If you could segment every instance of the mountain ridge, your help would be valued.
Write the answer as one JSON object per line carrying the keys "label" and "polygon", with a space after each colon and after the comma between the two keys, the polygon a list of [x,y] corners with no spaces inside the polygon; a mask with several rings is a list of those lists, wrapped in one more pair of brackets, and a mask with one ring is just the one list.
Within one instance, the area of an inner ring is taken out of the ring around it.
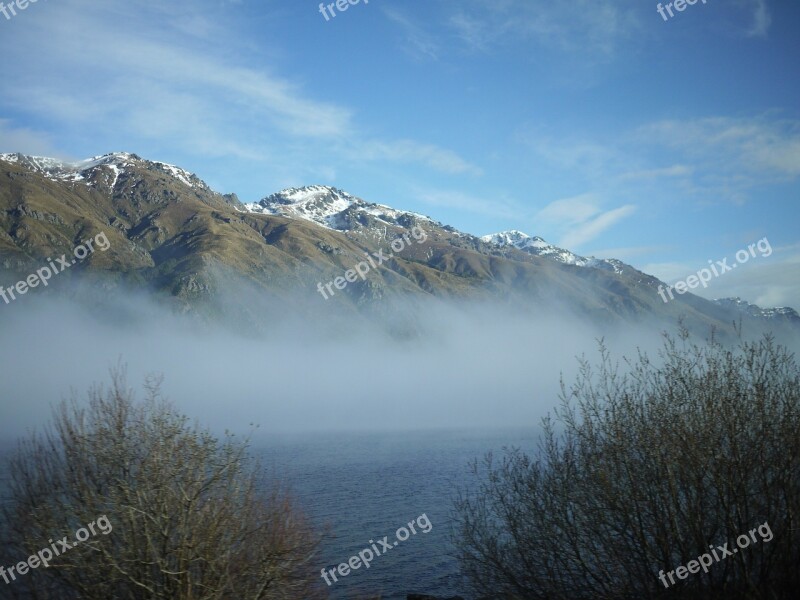
{"label": "mountain ridge", "polygon": [[19,154],[0,154],[0,265],[7,271],[22,271],[45,257],[71,250],[85,236],[107,228],[113,247],[105,254],[90,257],[75,273],[83,271],[154,290],[190,311],[225,292],[224,277],[241,278],[263,295],[313,311],[321,310],[313,289],[318,281],[330,281],[365,259],[363,255],[387,249],[390,242],[415,226],[428,231],[425,243],[412,244],[363,279],[348,286],[330,302],[351,312],[390,311],[390,298],[423,298],[513,301],[528,310],[552,304],[596,320],[629,321],[653,318],[662,323],[673,323],[684,317],[697,328],[727,328],[739,314],[756,323],[768,320],[731,304],[722,305],[688,294],[665,306],[656,293],[660,280],[618,260],[583,257],[516,230],[480,237],[465,233],[420,214],[370,202],[337,188],[317,185],[282,190],[251,204],[242,204],[234,194],[219,194],[194,174],[178,167],[129,153],[112,153],[73,163]]}

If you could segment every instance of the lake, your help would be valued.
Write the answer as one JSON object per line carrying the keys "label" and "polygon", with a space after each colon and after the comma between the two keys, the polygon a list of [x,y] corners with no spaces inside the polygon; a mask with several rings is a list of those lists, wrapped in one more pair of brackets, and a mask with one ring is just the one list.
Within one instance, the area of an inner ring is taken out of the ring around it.
{"label": "lake", "polygon": [[[536,445],[537,430],[532,429],[476,431],[435,431],[392,433],[335,433],[265,436],[253,440],[254,453],[261,457],[267,473],[275,473],[290,486],[296,498],[320,531],[328,527],[329,533],[320,549],[320,554],[310,567],[323,585],[320,569],[334,569],[374,543],[379,551],[367,569],[362,566],[334,582],[327,588],[332,599],[352,600],[380,595],[385,600],[405,600],[407,593],[421,593],[439,596],[468,595],[459,574],[450,533],[452,502],[458,488],[474,485],[474,480],[469,471],[469,462],[491,451],[499,454],[506,445],[532,450]],[[425,533],[427,522],[423,519],[415,534],[381,554],[379,540],[387,536],[390,543],[397,540],[396,531],[424,514],[432,527]],[[5,489],[5,460],[0,467],[0,489]],[[4,458],[8,447],[3,447]]]}
{"label": "lake", "polygon": [[404,600],[407,593],[424,593],[438,596],[467,595],[459,574],[450,535],[452,501],[458,487],[474,484],[469,471],[469,461],[490,451],[501,452],[504,446],[516,446],[530,451],[536,446],[537,432],[533,429],[511,431],[447,431],[403,433],[302,435],[273,440],[260,450],[266,464],[284,474],[306,510],[318,525],[328,524],[335,538],[324,542],[316,569],[317,576],[322,568],[334,568],[385,536],[392,542],[398,529],[425,513],[432,526],[428,534],[419,532],[373,560],[369,569],[359,568],[331,585],[328,589],[333,599],[352,599],[380,593],[384,600]]}

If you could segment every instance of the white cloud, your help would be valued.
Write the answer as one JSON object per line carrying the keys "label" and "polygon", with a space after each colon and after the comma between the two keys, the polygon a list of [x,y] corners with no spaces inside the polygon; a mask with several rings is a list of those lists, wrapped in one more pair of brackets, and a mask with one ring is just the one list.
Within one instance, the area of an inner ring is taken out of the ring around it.
{"label": "white cloud", "polygon": [[553,202],[548,205],[538,213],[538,217],[546,220],[563,222],[570,226],[584,223],[600,212],[594,195],[590,194],[584,194],[575,197],[562,199]]}
{"label": "white cloud", "polygon": [[553,223],[563,232],[558,245],[568,249],[575,249],[594,239],[621,220],[633,214],[637,208],[633,205],[626,205],[609,210],[603,211],[596,197],[591,194],[585,194],[575,197],[557,200],[549,204],[537,214],[537,218]]}
{"label": "white cloud", "polygon": [[616,53],[620,43],[631,36],[638,26],[637,19],[630,7],[612,0],[573,0],[569,2],[555,2],[551,0],[496,0],[489,2],[478,0],[460,0],[449,20],[450,27],[467,46],[473,49],[483,51],[497,45],[515,41],[519,39],[532,40],[545,47],[564,52],[581,54],[584,60],[606,58]]}
{"label": "white cloud", "polygon": [[675,197],[710,202],[721,201],[743,203],[761,186],[796,181],[800,174],[800,119],[780,118],[775,113],[746,117],[730,117],[720,116],[695,119],[653,121],[628,131],[621,131],[612,138],[544,134],[538,131],[529,131],[520,135],[519,139],[533,150],[537,163],[548,169],[561,171],[570,181],[608,197]]}
{"label": "white cloud", "polygon": [[694,171],[693,167],[685,165],[675,165],[668,167],[651,169],[624,173],[619,177],[621,181],[628,180],[649,180],[653,179],[690,176]]}
{"label": "white cloud", "polygon": [[415,194],[418,199],[427,204],[434,206],[454,209],[477,214],[487,215],[492,217],[519,220],[521,210],[514,205],[513,201],[503,198],[487,198],[474,196],[457,191],[448,190],[416,189]]}
{"label": "white cloud", "polygon": [[402,47],[415,57],[427,57],[435,60],[438,59],[439,47],[435,37],[429,33],[419,24],[415,22],[398,8],[393,6],[384,6],[383,11],[389,19],[401,27],[403,31],[406,44]]}
{"label": "white cloud", "polygon": [[641,127],[633,136],[640,145],[659,145],[682,152],[684,161],[693,163],[698,171],[712,173],[734,185],[762,183],[793,179],[800,176],[800,120],[771,118],[764,116],[748,118],[717,117],[682,121],[668,120],[657,122]]}
{"label": "white cloud", "polygon": [[318,98],[300,82],[276,72],[281,68],[277,61],[254,55],[247,41],[238,39],[221,19],[219,23],[211,17],[214,1],[199,2],[191,10],[139,0],[98,5],[78,0],[51,3],[22,27],[11,28],[0,39],[0,53],[16,56],[3,70],[7,82],[0,106],[58,126],[61,135],[97,140],[111,140],[114,146],[134,147],[153,143],[165,154],[181,152],[204,158],[233,157],[297,171],[301,165],[318,160],[319,154],[372,161],[416,163],[447,174],[480,173],[479,169],[450,150],[422,141],[367,139],[354,119],[353,108]]}
{"label": "white cloud", "polygon": [[482,175],[482,170],[478,167],[471,164],[455,153],[432,144],[421,143],[411,140],[399,140],[391,142],[379,141],[366,142],[348,150],[356,157],[367,160],[387,160],[399,162],[416,162],[425,164],[434,169],[445,173]]}
{"label": "white cloud", "polygon": [[637,164],[619,139],[608,141],[598,138],[593,139],[584,135],[576,136],[565,134],[556,135],[539,131],[525,131],[516,136],[521,142],[531,148],[540,162],[570,173],[572,177],[581,176],[593,179],[607,179],[610,174],[629,172],[631,164]]}
{"label": "white cloud", "polygon": [[[788,306],[800,311],[800,247],[796,244],[791,246],[773,247],[772,255],[764,256],[758,250],[755,258],[751,258],[745,263],[738,265],[735,271],[729,271],[711,280],[704,290],[701,286],[692,292],[707,299],[738,297],[764,308]],[[708,267],[706,263],[673,262],[669,263],[652,263],[641,266],[641,270],[671,284],[679,280],[685,280],[688,276],[696,274],[699,269]],[[735,264],[735,252],[731,252],[727,264],[731,265]],[[715,261],[725,257],[713,257]]]}
{"label": "white cloud", "polygon": [[771,14],[767,5],[766,0],[751,0],[750,4],[753,10],[753,23],[747,33],[748,37],[765,37],[767,34],[772,21]]}
{"label": "white cloud", "polygon": [[[327,138],[349,134],[352,130],[351,111],[345,107],[312,99],[298,84],[263,67],[244,66],[244,57],[232,51],[221,52],[226,36],[198,16],[189,27],[182,19],[160,19],[165,8],[142,2],[86,7],[65,0],[63,4],[49,4],[46,11],[40,11],[24,32],[13,30],[0,43],[0,49],[20,48],[4,75],[15,84],[7,86],[2,103],[8,108],[61,123],[89,135],[110,131],[119,132],[120,137],[143,137],[177,145],[198,155],[217,156],[230,153],[243,157],[263,157],[267,140],[278,134],[298,138]],[[182,22],[182,27],[172,27],[173,22]],[[88,35],[75,35],[76,31],[92,33]],[[252,131],[263,132],[261,140]]]}
{"label": "white cloud", "polygon": [[599,258],[614,258],[630,262],[634,258],[644,255],[660,254],[671,249],[669,246],[660,245],[662,246],[616,247],[618,248],[605,248],[588,251],[588,254]]}
{"label": "white cloud", "polygon": [[695,274],[698,269],[704,266],[693,263],[669,262],[646,263],[638,268],[642,271],[668,283],[672,283],[678,280],[685,279],[688,275]]}
{"label": "white cloud", "polygon": [[594,239],[606,230],[610,228],[618,222],[634,213],[637,208],[632,205],[625,205],[601,214],[590,220],[581,224],[561,238],[559,245],[568,248],[577,248]]}
{"label": "white cloud", "polygon": [[68,159],[72,158],[57,150],[49,135],[26,128],[15,128],[8,119],[0,119],[0,153],[20,152],[26,154]]}

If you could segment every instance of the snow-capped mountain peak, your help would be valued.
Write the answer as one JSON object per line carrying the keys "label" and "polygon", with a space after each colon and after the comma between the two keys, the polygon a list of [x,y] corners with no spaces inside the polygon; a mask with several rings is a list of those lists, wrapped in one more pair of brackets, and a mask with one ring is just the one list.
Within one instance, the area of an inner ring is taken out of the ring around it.
{"label": "snow-capped mountain peak", "polygon": [[518,248],[523,247],[532,240],[541,238],[534,238],[518,230],[510,230],[502,232],[483,236],[480,239],[485,242],[499,246],[513,246]]}
{"label": "snow-capped mountain peak", "polygon": [[373,221],[379,224],[397,225],[417,220],[432,221],[429,217],[415,213],[397,210],[385,205],[370,203],[339,189],[323,185],[312,185],[299,188],[289,188],[268,196],[257,203],[246,204],[245,208],[251,212],[279,215],[291,218],[305,219],[330,229],[345,231],[352,229],[357,223],[366,224],[365,221]]}
{"label": "snow-capped mountain peak", "polygon": [[143,159],[135,154],[124,152],[114,152],[73,162],[50,158],[25,155],[20,153],[6,154],[0,154],[0,160],[12,163],[17,163],[54,181],[67,182],[81,182],[91,186],[95,180],[93,176],[98,169],[104,168],[113,175],[113,179],[107,181],[107,185],[113,190],[121,175],[125,173],[127,168],[137,166],[157,170],[173,177],[189,187],[210,191],[209,187],[195,175],[179,167],[166,163]]}
{"label": "snow-capped mountain peak", "polygon": [[561,263],[584,267],[597,268],[621,274],[629,267],[620,261],[613,259],[598,259],[594,257],[584,257],[567,250],[548,243],[539,236],[530,236],[518,230],[510,230],[484,236],[479,239],[485,242],[500,248],[513,247],[527,253],[557,261]]}
{"label": "snow-capped mountain peak", "polygon": [[511,230],[480,237],[482,241],[502,248],[510,246],[533,255],[545,257],[567,264],[571,264],[579,266],[595,266],[596,259],[583,257],[566,250],[550,244],[540,237],[536,236],[531,236],[516,230]]}
{"label": "snow-capped mountain peak", "polygon": [[720,306],[731,308],[752,316],[764,319],[783,319],[795,322],[800,323],[800,316],[794,309],[787,307],[761,308],[761,307],[746,301],[738,297],[715,299],[712,301]]}

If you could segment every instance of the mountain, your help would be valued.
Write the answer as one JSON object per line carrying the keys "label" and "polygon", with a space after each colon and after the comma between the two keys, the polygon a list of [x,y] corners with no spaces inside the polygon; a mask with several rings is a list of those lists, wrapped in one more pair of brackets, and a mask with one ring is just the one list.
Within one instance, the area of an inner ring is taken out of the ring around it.
{"label": "mountain", "polygon": [[[96,282],[104,289],[142,289],[180,310],[215,319],[222,315],[268,327],[267,313],[277,317],[287,310],[313,315],[337,312],[393,317],[426,300],[501,302],[532,313],[551,308],[582,316],[596,323],[649,323],[672,329],[679,318],[694,331],[706,333],[711,326],[730,333],[737,318],[755,325],[771,322],[769,317],[686,294],[665,305],[656,291],[661,281],[617,260],[582,257],[515,230],[478,238],[425,216],[366,201],[336,188],[320,185],[283,190],[252,204],[242,204],[234,194],[220,194],[186,169],[126,153],[112,153],[74,163],[18,154],[0,154],[0,285],[10,286],[54,257],[69,254],[88,237],[105,231],[110,245],[107,252],[94,252],[59,277],[45,293],[72,279]],[[347,273],[370,260],[369,272],[341,286]]]}
{"label": "mountain", "polygon": [[633,267],[615,259],[597,259],[593,257],[583,257],[566,250],[550,244],[538,236],[533,237],[516,230],[511,230],[480,237],[483,241],[501,248],[512,247],[530,254],[547,258],[563,263],[583,267],[604,269],[620,274],[630,271]]}
{"label": "mountain", "polygon": [[743,300],[737,297],[731,298],[714,299],[713,302],[720,306],[737,310],[744,314],[763,320],[773,322],[783,323],[795,326],[800,325],[800,315],[793,309],[788,307],[762,308],[756,305]]}
{"label": "mountain", "polygon": [[[367,202],[344,191],[328,186],[315,185],[299,188],[290,188],[271,195],[256,203],[245,205],[248,211],[261,214],[277,215],[308,220],[327,228],[339,231],[349,231],[361,225],[367,227],[382,224],[399,227],[407,227],[416,221],[434,223],[432,219],[420,214],[396,210],[388,206]],[[440,223],[435,224],[441,228]]]}
{"label": "mountain", "polygon": [[[114,192],[118,183],[124,183],[126,179],[135,175],[137,169],[145,169],[154,173],[159,172],[179,182],[192,189],[215,195],[208,185],[195,175],[178,167],[161,162],[145,160],[134,154],[120,152],[103,155],[72,163],[51,158],[29,156],[18,153],[10,154],[0,154],[0,160],[22,166],[32,172],[38,173],[52,181],[70,183],[82,182],[91,187],[104,187]],[[229,201],[239,202],[232,198],[228,198]]]}

